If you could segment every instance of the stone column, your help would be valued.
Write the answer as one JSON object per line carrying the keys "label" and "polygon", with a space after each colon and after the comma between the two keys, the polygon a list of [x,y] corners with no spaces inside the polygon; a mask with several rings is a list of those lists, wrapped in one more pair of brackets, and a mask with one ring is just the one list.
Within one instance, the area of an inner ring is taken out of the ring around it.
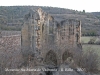
{"label": "stone column", "polygon": [[0,27],[0,39],[2,36],[1,32],[2,32]]}
{"label": "stone column", "polygon": [[0,38],[2,38],[2,35],[0,30]]}
{"label": "stone column", "polygon": [[79,21],[79,34],[80,32],[79,39],[79,43],[81,43],[81,21]]}

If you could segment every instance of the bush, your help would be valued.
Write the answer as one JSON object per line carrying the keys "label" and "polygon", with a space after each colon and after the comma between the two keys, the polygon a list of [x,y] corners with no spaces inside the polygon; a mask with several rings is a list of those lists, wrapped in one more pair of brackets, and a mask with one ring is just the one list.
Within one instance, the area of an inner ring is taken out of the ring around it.
{"label": "bush", "polygon": [[96,41],[95,44],[100,45],[100,40],[98,41]]}
{"label": "bush", "polygon": [[98,56],[93,50],[92,51],[90,47],[86,52],[77,53],[74,55],[74,59],[75,63],[76,64],[80,67],[85,69],[86,72],[91,72],[96,73],[98,70],[98,63],[99,65],[98,60]]}
{"label": "bush", "polygon": [[94,43],[96,39],[95,38],[91,38],[93,39],[89,39],[91,40],[87,43],[90,44],[94,44]]}

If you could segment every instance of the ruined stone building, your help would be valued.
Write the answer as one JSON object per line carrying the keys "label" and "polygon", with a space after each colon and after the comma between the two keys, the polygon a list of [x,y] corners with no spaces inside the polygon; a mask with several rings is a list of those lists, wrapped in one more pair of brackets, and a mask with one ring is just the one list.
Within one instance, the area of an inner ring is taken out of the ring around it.
{"label": "ruined stone building", "polygon": [[[81,22],[77,20],[72,19],[68,19],[62,20],[59,22],[52,16],[51,17],[48,13],[44,12],[40,7],[39,9],[35,11],[31,10],[26,16],[25,14],[25,20],[24,24],[22,28],[21,42],[22,48],[23,58],[24,56],[25,61],[29,61],[28,60],[30,57],[30,61],[32,57],[34,62],[35,61],[40,62],[36,64],[38,65],[40,64],[49,65],[59,65],[65,61],[67,59],[68,55],[67,56],[65,59],[66,53],[66,52],[75,47],[79,47],[81,48],[80,44],[81,36]],[[70,53],[69,56],[71,56]]]}
{"label": "ruined stone building", "polygon": [[0,39],[2,36],[1,31],[0,33]]}
{"label": "ruined stone building", "polygon": [[2,36],[1,31],[1,27],[0,30],[0,39]]}

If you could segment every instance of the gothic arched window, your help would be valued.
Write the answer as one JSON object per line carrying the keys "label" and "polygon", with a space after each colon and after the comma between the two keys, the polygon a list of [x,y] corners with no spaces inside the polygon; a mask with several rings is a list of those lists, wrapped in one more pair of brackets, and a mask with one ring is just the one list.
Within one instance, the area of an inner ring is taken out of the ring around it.
{"label": "gothic arched window", "polygon": [[49,34],[53,34],[53,22],[51,21],[49,21]]}

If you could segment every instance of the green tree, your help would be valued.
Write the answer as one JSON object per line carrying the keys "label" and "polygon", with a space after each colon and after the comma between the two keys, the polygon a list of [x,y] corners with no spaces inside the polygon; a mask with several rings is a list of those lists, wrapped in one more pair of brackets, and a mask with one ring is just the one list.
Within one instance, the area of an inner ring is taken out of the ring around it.
{"label": "green tree", "polygon": [[83,10],[83,13],[85,13],[85,10]]}

